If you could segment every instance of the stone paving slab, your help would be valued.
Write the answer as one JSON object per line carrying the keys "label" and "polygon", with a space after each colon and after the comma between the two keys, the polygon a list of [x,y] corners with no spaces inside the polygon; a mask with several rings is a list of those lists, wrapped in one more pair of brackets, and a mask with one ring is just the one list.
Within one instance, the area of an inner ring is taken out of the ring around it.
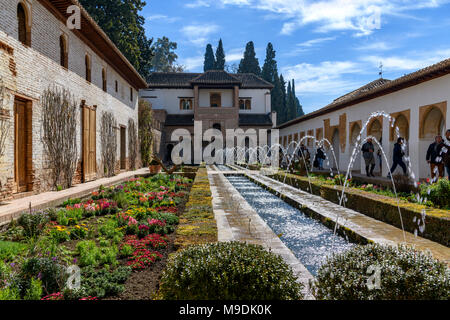
{"label": "stone paving slab", "polygon": [[300,282],[304,284],[304,294],[306,299],[310,300],[314,300],[314,296],[310,293],[309,281],[315,279],[312,275],[287,247],[265,222],[231,184],[222,172],[214,171],[214,167],[210,166],[208,172],[213,199],[212,202],[218,229],[218,237],[220,242],[233,241],[238,241],[261,245],[272,252],[282,257],[290,266]]}
{"label": "stone paving slab", "polygon": [[124,172],[110,178],[105,178],[82,184],[77,185],[71,188],[57,192],[55,191],[43,193],[15,200],[7,201],[4,203],[0,204],[0,226],[7,224],[13,219],[17,219],[21,214],[29,210],[31,203],[31,210],[40,210],[57,206],[70,198],[81,198],[87,196],[98,189],[102,185],[106,187],[120,183],[136,176],[149,174],[148,168],[143,168],[135,171]]}
{"label": "stone paving slab", "polygon": [[277,181],[268,177],[253,173],[247,172],[245,175],[255,182],[265,186],[279,194],[282,194],[288,198],[324,217],[336,221],[339,214],[338,225],[347,228],[351,230],[363,238],[376,243],[395,245],[405,243],[404,234],[406,238],[406,244],[411,245],[417,249],[423,251],[430,252],[435,258],[445,262],[450,265],[450,248],[440,244],[413,234],[408,232],[403,233],[402,230],[395,227],[362,214],[335,204],[320,197],[305,192]]}

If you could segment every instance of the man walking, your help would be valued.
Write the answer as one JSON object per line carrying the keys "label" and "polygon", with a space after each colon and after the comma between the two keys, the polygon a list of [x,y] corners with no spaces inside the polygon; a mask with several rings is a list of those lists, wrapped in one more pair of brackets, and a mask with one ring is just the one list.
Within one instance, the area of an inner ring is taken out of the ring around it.
{"label": "man walking", "polygon": [[403,151],[402,146],[404,142],[404,139],[400,137],[401,138],[398,138],[397,142],[394,146],[393,157],[393,165],[391,169],[390,168],[390,173],[388,174],[388,178],[391,178],[391,176],[395,171],[398,165],[402,168],[405,176],[407,176],[407,167],[405,163],[403,161],[403,157],[405,154]]}
{"label": "man walking", "polygon": [[430,164],[432,181],[435,181],[436,177],[436,170],[438,173],[438,177],[443,179],[444,173],[443,150],[444,145],[442,135],[435,136],[435,142],[430,145],[427,152],[426,159],[429,164]]}
{"label": "man walking", "polygon": [[369,138],[366,143],[362,146],[363,157],[365,161],[366,168],[366,172],[368,177],[375,177],[373,173],[374,170],[376,165],[375,163],[374,150],[374,146],[372,140],[372,138]]}

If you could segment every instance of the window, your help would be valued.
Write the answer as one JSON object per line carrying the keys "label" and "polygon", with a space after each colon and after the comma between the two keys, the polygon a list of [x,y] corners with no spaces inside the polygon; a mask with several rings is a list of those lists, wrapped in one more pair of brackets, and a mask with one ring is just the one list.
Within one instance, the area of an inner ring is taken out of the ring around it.
{"label": "window", "polygon": [[27,14],[24,7],[22,3],[19,3],[17,7],[18,30],[18,38],[21,43],[25,45],[30,46],[31,44],[30,34],[28,30],[27,21]]}
{"label": "window", "polygon": [[181,98],[180,101],[180,110],[192,110],[193,108],[193,99],[191,98]]}
{"label": "window", "polygon": [[118,82],[116,79],[115,84],[115,92],[118,93]]}
{"label": "window", "polygon": [[221,94],[219,93],[210,93],[210,105],[211,107],[215,107],[220,108],[221,106]]}
{"label": "window", "polygon": [[240,110],[251,110],[251,99],[249,98],[240,98],[239,102],[239,106]]}
{"label": "window", "polygon": [[65,35],[61,35],[59,40],[60,48],[60,65],[66,68],[68,68],[68,57],[67,42],[65,37],[63,36]]}
{"label": "window", "polygon": [[88,55],[86,55],[85,58],[85,79],[89,82],[91,82],[91,63],[90,59]]}
{"label": "window", "polygon": [[133,101],[133,89],[134,88],[130,87],[130,101]]}
{"label": "window", "polygon": [[107,80],[106,73],[105,69],[102,69],[102,87],[104,92],[107,92]]}

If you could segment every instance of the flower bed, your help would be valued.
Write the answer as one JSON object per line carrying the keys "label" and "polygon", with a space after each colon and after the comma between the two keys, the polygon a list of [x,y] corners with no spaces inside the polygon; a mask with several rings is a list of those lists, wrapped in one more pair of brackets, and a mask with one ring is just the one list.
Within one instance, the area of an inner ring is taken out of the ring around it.
{"label": "flower bed", "polygon": [[[157,175],[152,177],[132,179],[118,186],[106,188],[102,187],[87,200],[73,199],[66,201],[62,207],[22,215],[18,221],[11,223],[7,230],[0,235],[0,252],[3,258],[0,262],[0,300],[38,299],[47,300],[92,300],[119,296],[127,287],[128,280],[150,270],[156,262],[166,257],[173,238],[170,234],[174,232],[179,222],[178,211],[183,209],[192,180],[175,175]],[[81,275],[79,286],[70,286],[74,283],[71,277],[78,269]],[[157,279],[159,275],[152,275]]]}
{"label": "flower bed", "polygon": [[[399,205],[402,214],[403,222],[406,231],[417,234],[423,237],[450,247],[450,234],[448,231],[450,228],[450,211],[434,208],[400,199],[399,204],[396,198],[391,197],[377,193],[365,191],[360,188],[353,188],[351,187],[346,189],[345,195],[347,200],[345,206],[351,209],[376,219],[390,224],[401,229],[401,223],[398,210]],[[342,191],[342,186],[336,184],[328,180],[312,178],[311,183],[312,193],[334,203],[339,204]],[[271,177],[307,192],[310,192],[310,183],[308,178],[288,173],[285,181],[285,173],[280,173]],[[425,228],[423,228],[423,222],[425,218]]]}

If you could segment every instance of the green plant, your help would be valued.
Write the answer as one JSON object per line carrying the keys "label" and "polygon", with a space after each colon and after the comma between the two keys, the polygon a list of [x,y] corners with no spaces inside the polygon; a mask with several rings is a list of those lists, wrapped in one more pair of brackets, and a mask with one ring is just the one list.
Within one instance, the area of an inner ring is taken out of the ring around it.
{"label": "green plant", "polygon": [[[22,266],[18,277],[19,279],[19,287],[22,296],[25,296],[28,291],[32,289],[32,279],[40,279],[44,293],[47,294],[58,292],[63,288],[67,277],[64,267],[59,264],[56,257],[50,258],[47,257],[43,258],[34,257],[25,261]],[[34,283],[35,287],[36,283]]]}
{"label": "green plant", "polygon": [[120,257],[123,258],[131,257],[134,251],[133,247],[131,245],[127,244],[126,244],[122,246],[120,250]]}
{"label": "green plant", "polygon": [[44,228],[49,221],[49,218],[46,212],[39,212],[35,213],[25,213],[20,216],[18,220],[18,224],[23,228],[24,232],[24,236],[28,238],[34,237],[38,237],[42,232]]}
{"label": "green plant", "polygon": [[102,247],[97,247],[94,241],[90,240],[82,241],[77,244],[76,249],[79,256],[79,265],[83,267],[88,266],[92,266],[96,267],[100,265],[105,264],[117,265],[118,263],[117,259],[118,249],[116,246]]}
{"label": "green plant", "polygon": [[11,301],[20,300],[20,293],[17,287],[13,286],[8,287],[3,289],[0,289],[0,301]]}
{"label": "green plant", "polygon": [[170,259],[161,279],[160,292],[163,299],[172,300],[268,300],[272,299],[289,300],[297,300],[302,298],[302,285],[298,283],[290,267],[285,263],[281,257],[269,252],[265,251],[264,247],[237,242],[219,243],[196,246],[192,246],[180,252]]}
{"label": "green plant", "polygon": [[118,295],[124,290],[124,285],[123,285],[131,273],[131,268],[127,267],[120,267],[112,271],[108,270],[105,268],[98,270],[92,267],[87,267],[82,269],[81,276],[81,288],[78,290],[70,290],[66,289],[64,293],[65,300],[77,300],[83,297],[89,296],[101,298]]}
{"label": "green plant", "polygon": [[100,235],[105,236],[110,239],[112,239],[116,236],[123,238],[123,234],[118,227],[118,221],[115,219],[108,219],[107,221],[99,226],[98,231]]}
{"label": "green plant", "polygon": [[[313,293],[317,299],[334,300],[412,300],[418,299],[433,300],[441,299],[448,300],[450,296],[450,272],[445,263],[435,260],[431,256],[404,246],[394,247],[375,244],[364,246],[357,246],[343,253],[331,257],[319,270],[316,280],[312,283]],[[367,284],[374,284],[372,280],[377,281],[376,277],[368,278],[375,275],[376,270],[380,270],[379,279],[379,287],[372,287]]]}
{"label": "green plant", "polygon": [[13,259],[18,255],[22,253],[26,248],[27,246],[24,244],[16,242],[12,242],[0,241],[0,260],[7,261],[9,261]]}
{"label": "green plant", "polygon": [[30,286],[30,287],[26,292],[24,298],[24,300],[40,300],[42,296],[43,291],[42,286],[42,281],[38,279],[31,279]]}
{"label": "green plant", "polygon": [[450,209],[450,181],[446,179],[440,179],[439,181],[431,185],[421,185],[420,195],[422,199],[426,202],[426,200],[430,201],[436,206],[443,208]]}

